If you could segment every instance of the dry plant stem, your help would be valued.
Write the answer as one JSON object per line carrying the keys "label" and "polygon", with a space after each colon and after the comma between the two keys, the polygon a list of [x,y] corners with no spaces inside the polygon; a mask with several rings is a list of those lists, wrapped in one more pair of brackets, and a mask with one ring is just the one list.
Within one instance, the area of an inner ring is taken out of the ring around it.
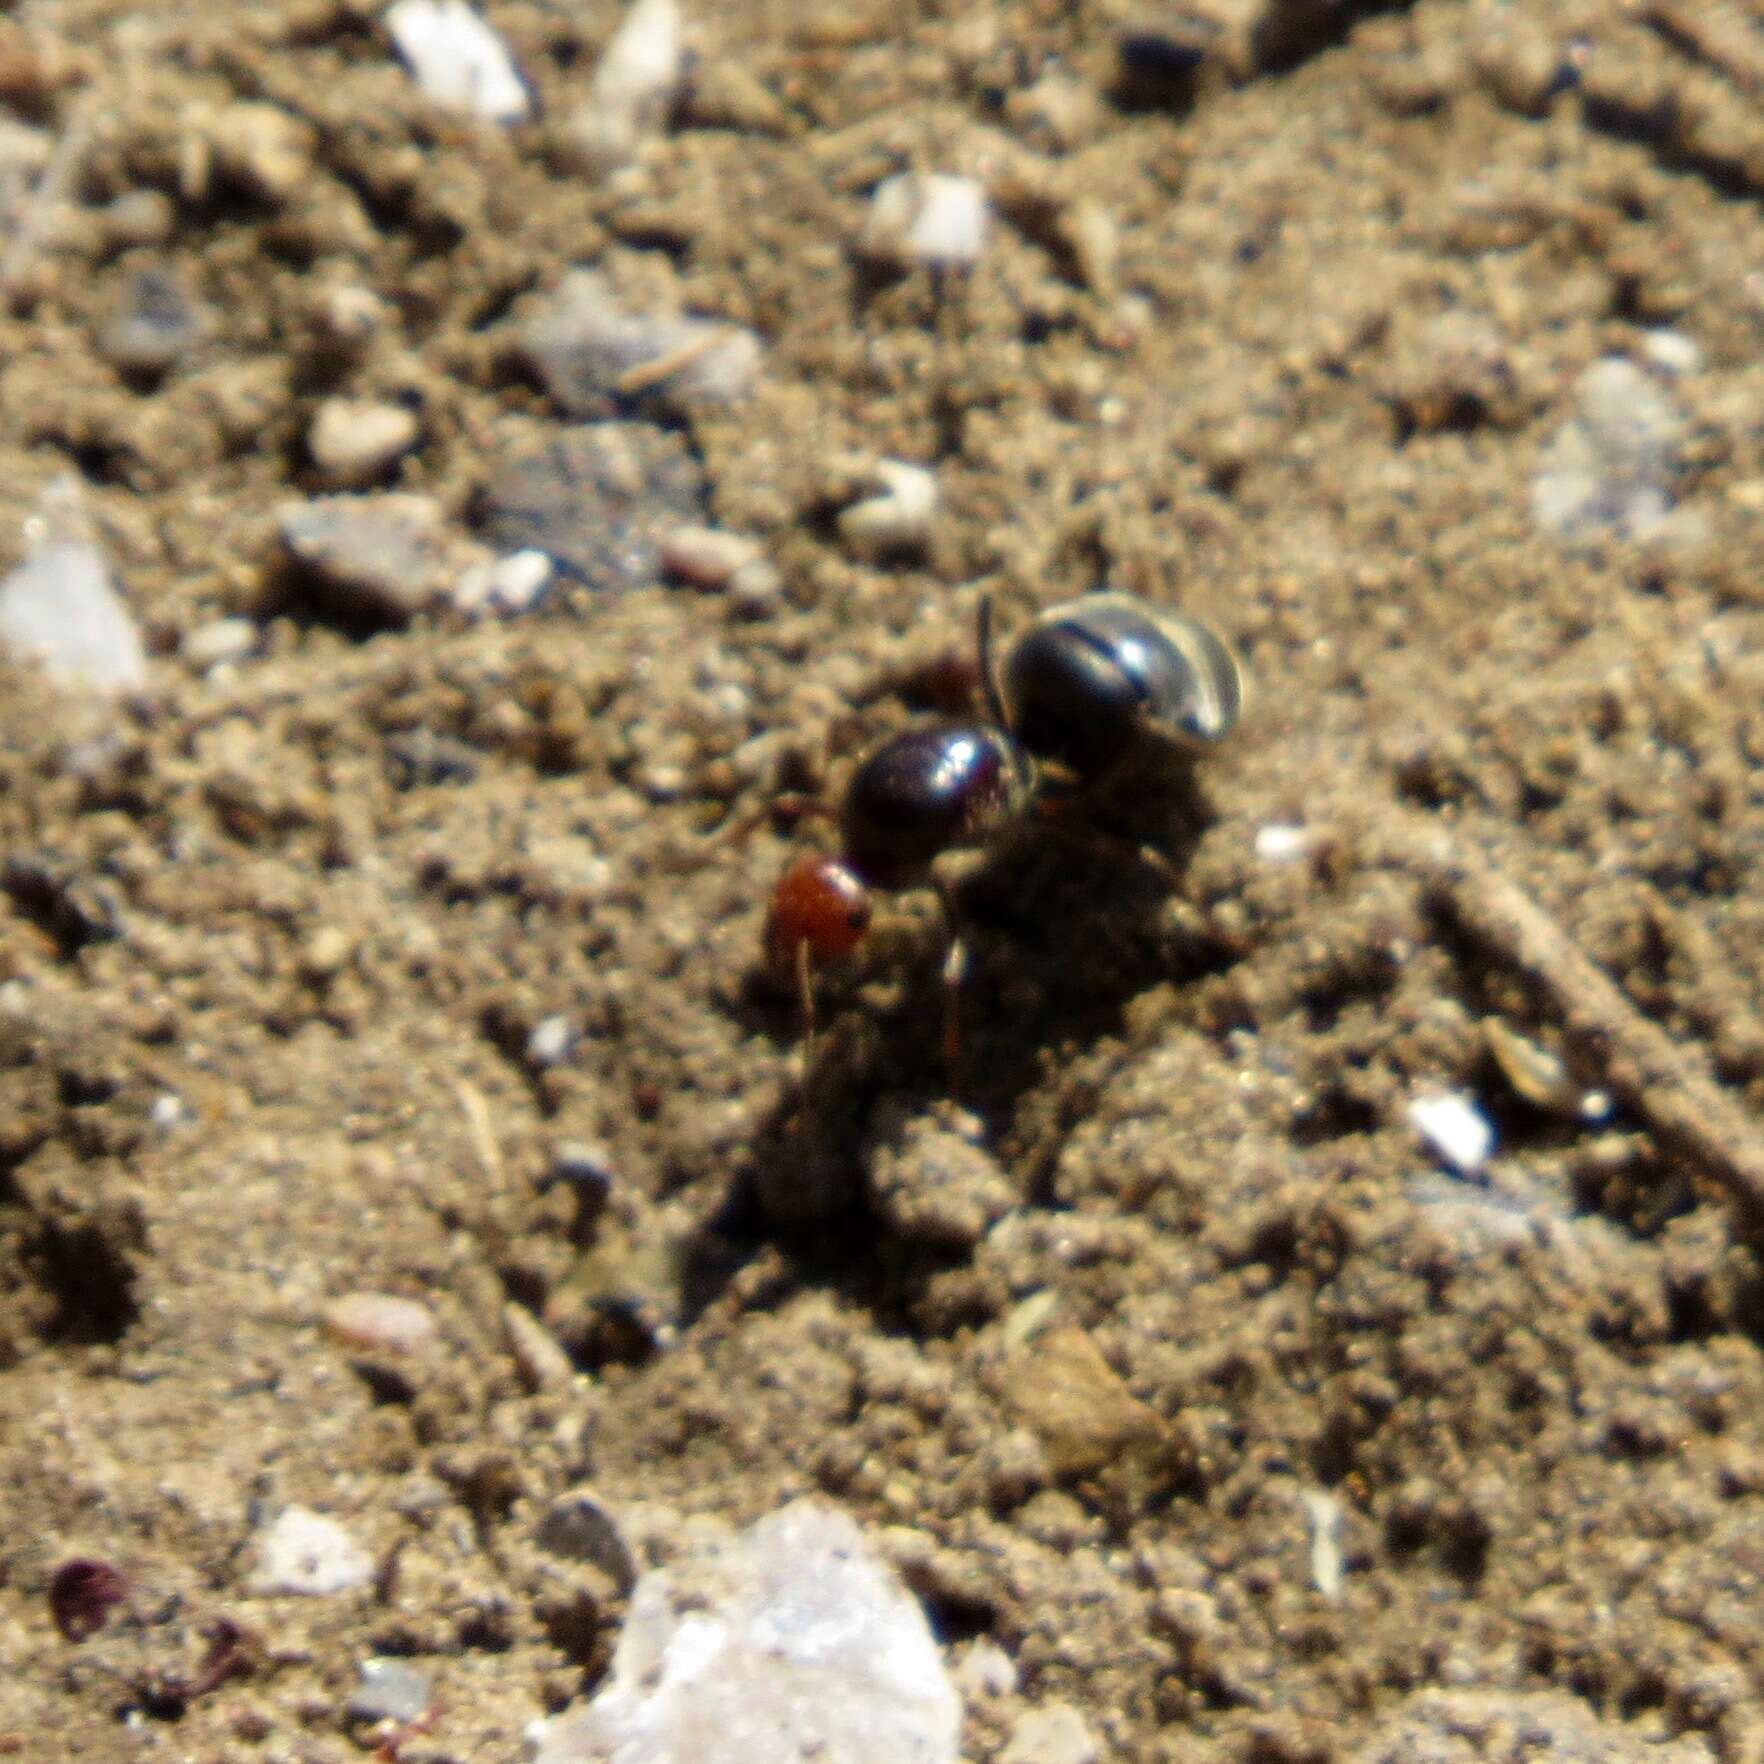
{"label": "dry plant stem", "polygon": [[1572,1049],[1601,1073],[1603,1083],[1665,1144],[1678,1150],[1728,1193],[1754,1226],[1764,1226],[1764,1131],[1708,1072],[1697,1052],[1681,1046],[1631,1002],[1618,986],[1579,950],[1558,922],[1490,862],[1441,830],[1400,819],[1367,837],[1365,855],[1417,876],[1431,899],[1496,960],[1520,971],[1546,992]]}

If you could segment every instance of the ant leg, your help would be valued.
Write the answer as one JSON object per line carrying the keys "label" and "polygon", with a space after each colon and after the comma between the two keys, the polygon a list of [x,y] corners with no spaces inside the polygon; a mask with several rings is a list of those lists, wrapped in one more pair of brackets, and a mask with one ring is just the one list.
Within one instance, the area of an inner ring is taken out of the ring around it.
{"label": "ant leg", "polygon": [[977,611],[977,643],[980,674],[988,717],[1000,730],[1008,730],[1009,725],[1000,684],[992,634],[994,601],[991,590],[982,592]]}
{"label": "ant leg", "polygon": [[836,823],[839,813],[834,805],[822,798],[793,792],[782,794],[722,825],[707,836],[704,842],[706,850],[743,842],[757,829],[776,816],[792,820],[818,819]]}
{"label": "ant leg", "polygon": [[795,953],[795,976],[803,1027],[805,1068],[812,1068],[817,1029],[817,1015],[814,992],[812,954],[808,943],[805,939],[798,942]]}
{"label": "ant leg", "polygon": [[947,939],[940,977],[942,1014],[941,1046],[951,1098],[958,1096],[961,1088],[962,1041],[961,1036],[961,992],[969,971],[969,944],[963,929],[952,886],[946,880],[938,879],[936,888],[944,919]]}

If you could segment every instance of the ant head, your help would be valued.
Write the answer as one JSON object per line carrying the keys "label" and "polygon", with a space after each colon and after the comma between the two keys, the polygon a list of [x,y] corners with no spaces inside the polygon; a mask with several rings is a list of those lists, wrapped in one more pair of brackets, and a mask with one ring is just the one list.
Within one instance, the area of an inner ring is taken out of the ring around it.
{"label": "ant head", "polygon": [[805,953],[817,966],[849,954],[863,938],[874,912],[869,888],[847,864],[823,854],[808,854],[791,863],[775,885],[769,907],[765,936],[768,958],[780,976],[795,973]]}

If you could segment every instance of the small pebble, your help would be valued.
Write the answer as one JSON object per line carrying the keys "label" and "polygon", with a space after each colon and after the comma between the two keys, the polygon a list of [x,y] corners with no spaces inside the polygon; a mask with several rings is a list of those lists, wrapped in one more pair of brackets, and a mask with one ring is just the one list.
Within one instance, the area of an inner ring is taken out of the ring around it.
{"label": "small pebble", "polygon": [[195,300],[180,277],[168,268],[156,266],[137,270],[125,279],[117,303],[97,338],[100,351],[122,374],[156,377],[168,371],[209,336],[210,320],[204,308]]}
{"label": "small pebble", "polygon": [[307,449],[315,465],[328,483],[337,488],[360,488],[384,477],[417,443],[421,424],[415,412],[399,404],[331,398],[320,404],[307,433]]}
{"label": "small pebble", "polygon": [[361,1351],[413,1355],[428,1350],[437,1338],[438,1326],[431,1310],[418,1301],[390,1294],[360,1292],[348,1294],[330,1303],[322,1317],[327,1333],[345,1345]]}
{"label": "small pebble", "polygon": [[1694,339],[1681,332],[1669,329],[1654,329],[1645,333],[1642,340],[1643,351],[1650,366],[1666,376],[1675,378],[1697,373],[1703,367],[1703,351]]}
{"label": "small pebble", "polygon": [[77,1558],[61,1563],[50,1580],[49,1595],[52,1617],[61,1635],[71,1643],[82,1642],[105,1626],[113,1610],[128,1597],[129,1578],[113,1564],[93,1558]]}
{"label": "small pebble", "polygon": [[758,376],[761,354],[759,339],[750,330],[709,319],[661,313],[633,313],[615,298],[604,277],[595,270],[572,271],[529,320],[521,345],[554,400],[569,414],[585,417],[609,416],[627,405],[679,418],[701,408],[728,405],[749,395]]}
{"label": "small pebble", "polygon": [[995,1642],[983,1636],[972,1641],[957,1660],[952,1675],[959,1691],[966,1696],[978,1698],[998,1698],[1013,1694],[1018,1688],[1019,1676],[1011,1657]]}
{"label": "small pebble", "polygon": [[552,1149],[551,1172],[553,1179],[604,1198],[610,1192],[615,1180],[615,1169],[608,1149],[593,1141],[562,1141]]}
{"label": "small pebble", "polygon": [[391,1657],[375,1657],[361,1662],[358,1668],[359,1682],[347,1705],[348,1715],[363,1721],[413,1722],[424,1714],[434,1700],[431,1677],[405,1659]]}
{"label": "small pebble", "polygon": [[684,18],[678,0],[636,0],[603,51],[595,70],[589,99],[573,117],[568,128],[570,142],[587,170],[600,176],[629,161],[643,137],[658,130],[679,91],[684,63]]}
{"label": "small pebble", "polygon": [[111,693],[139,691],[146,681],[146,657],[139,633],[119,594],[106,561],[93,538],[78,480],[66,473],[47,486],[34,513],[24,524],[26,559],[0,581],[0,647],[18,661],[40,664],[61,683]]}
{"label": "small pebble", "polygon": [[285,506],[279,516],[281,539],[289,555],[309,573],[314,585],[349,615],[392,621],[406,620],[449,593],[470,564],[483,561],[483,550],[449,531],[439,504],[429,497],[388,492],[380,495],[341,495]]}
{"label": "small pebble", "polygon": [[525,548],[466,569],[450,594],[453,604],[465,612],[497,616],[518,614],[531,609],[540,600],[557,571],[552,558],[539,549]]}
{"label": "small pebble", "polygon": [[1494,1128],[1472,1097],[1461,1092],[1432,1092],[1413,1097],[1406,1106],[1409,1122],[1443,1161],[1462,1176],[1473,1176],[1484,1167],[1494,1148]]}
{"label": "small pebble", "polygon": [[387,29],[422,92],[438,105],[494,122],[511,123],[524,119],[531,111],[531,97],[500,36],[463,0],[397,0],[384,17]]}
{"label": "small pebble", "polygon": [[125,192],[112,200],[100,211],[105,239],[112,249],[162,246],[170,240],[175,230],[177,214],[176,205],[163,191],[143,188]]}
{"label": "small pebble", "polygon": [[195,1119],[194,1113],[183,1098],[172,1092],[162,1092],[154,1099],[149,1112],[150,1122],[160,1132],[171,1132]]}
{"label": "small pebble", "polygon": [[259,1539],[259,1565],[251,1583],[254,1593],[269,1595],[329,1596],[359,1588],[373,1579],[374,1560],[337,1520],[300,1506],[289,1506],[270,1524]]}
{"label": "small pebble", "polygon": [[1288,862],[1307,856],[1313,848],[1313,835],[1309,829],[1298,825],[1271,823],[1258,828],[1254,838],[1254,849],[1258,858],[1268,862]]}
{"label": "small pebble", "polygon": [[563,1348],[536,1317],[524,1307],[511,1301],[504,1305],[502,1317],[505,1338],[525,1384],[533,1391],[565,1388],[575,1383],[578,1375],[576,1367]]}
{"label": "small pebble", "polygon": [[613,1513],[591,1489],[577,1489],[559,1498],[540,1521],[536,1537],[539,1547],[552,1555],[566,1559],[590,1562],[606,1573],[622,1593],[628,1590],[635,1581],[638,1565],[633,1551]]}
{"label": "small pebble", "polygon": [[205,133],[218,170],[228,179],[268,203],[280,205],[310,186],[313,180],[314,131],[306,121],[271,103],[250,101],[229,104],[211,120]]}
{"label": "small pebble", "polygon": [[1576,388],[1577,409],[1546,444],[1532,486],[1533,517],[1542,529],[1568,545],[1590,543],[1605,537],[1645,539],[1660,531],[1669,520],[1685,422],[1676,404],[1647,372],[1624,358],[1611,357],[1592,364],[1581,377]]}
{"label": "small pebble", "polygon": [[1343,1512],[1340,1501],[1326,1490],[1305,1489],[1300,1491],[1300,1500],[1305,1510],[1310,1532],[1310,1562],[1313,1588],[1330,1601],[1339,1598],[1342,1588],[1344,1570],[1341,1543]]}
{"label": "small pebble", "polygon": [[524,1051],[525,1062],[531,1068],[542,1070],[559,1064],[567,1058],[576,1043],[576,1030],[567,1016],[556,1014],[543,1018],[531,1029]]}
{"label": "small pebble", "polygon": [[495,472],[480,501],[480,525],[487,539],[504,551],[536,551],[549,557],[561,571],[595,590],[610,592],[651,585],[659,578],[663,535],[704,516],[704,472],[681,436],[641,423],[605,423],[564,429],[542,447],[506,463]]}
{"label": "small pebble", "polygon": [[1100,1757],[1099,1745],[1079,1711],[1068,1703],[1056,1702],[1024,1712],[1014,1723],[1008,1740],[998,1756],[1000,1764],[1096,1764]]}
{"label": "small pebble", "polygon": [[905,268],[970,269],[983,254],[989,223],[989,205],[985,187],[978,179],[951,175],[903,173],[886,180],[875,189],[859,246],[865,256]]}
{"label": "small pebble", "polygon": [[1087,1332],[1073,1324],[1055,1322],[1015,1348],[1000,1370],[1004,1398],[1042,1442],[1056,1475],[1087,1474],[1135,1462],[1148,1464],[1167,1457],[1171,1443],[1170,1426],[1160,1414],[1136,1398]]}
{"label": "small pebble", "polygon": [[705,526],[682,526],[663,534],[660,544],[661,565],[668,575],[702,589],[725,588],[740,569],[762,558],[759,544],[749,537]]}
{"label": "small pebble", "polygon": [[871,475],[882,487],[882,493],[846,506],[837,517],[837,528],[846,545],[856,554],[872,561],[898,552],[920,550],[927,539],[940,501],[936,476],[925,468],[894,459],[878,460]]}
{"label": "small pebble", "polygon": [[241,616],[212,620],[187,632],[180,646],[180,655],[193,668],[205,672],[242,660],[256,648],[261,632],[256,621]]}

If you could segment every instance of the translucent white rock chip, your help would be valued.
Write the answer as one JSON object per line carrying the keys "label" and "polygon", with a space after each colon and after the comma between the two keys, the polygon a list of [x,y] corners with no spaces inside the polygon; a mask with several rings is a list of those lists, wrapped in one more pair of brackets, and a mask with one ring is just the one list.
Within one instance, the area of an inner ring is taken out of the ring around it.
{"label": "translucent white rock chip", "polygon": [[348,1702],[348,1713],[356,1719],[405,1723],[417,1720],[428,1708],[433,1698],[432,1681],[428,1674],[405,1660],[394,1657],[374,1657],[361,1662],[358,1667],[359,1683]]}
{"label": "translucent white rock chip", "polygon": [[861,557],[875,559],[897,551],[918,549],[925,543],[939,506],[940,494],[936,475],[926,468],[902,460],[879,459],[869,475],[881,492],[846,506],[836,518],[837,527],[848,548]]}
{"label": "translucent white rock chip", "polygon": [[507,123],[525,119],[531,108],[530,95],[501,39],[464,0],[397,0],[385,16],[387,29],[421,90],[434,102],[448,109],[468,112],[489,121]]}
{"label": "translucent white rock chip", "polygon": [[374,1573],[374,1560],[338,1521],[310,1509],[291,1505],[266,1529],[259,1542],[259,1565],[252,1582],[252,1591],[262,1594],[334,1595],[366,1585]]}
{"label": "translucent white rock chip", "polygon": [[139,633],[116,588],[106,560],[94,541],[77,480],[67,474],[51,482],[24,528],[26,559],[0,582],[0,646],[15,660],[39,663],[60,682],[104,692],[125,693],[141,689],[146,679],[145,654]]}
{"label": "translucent white rock chip", "polygon": [[684,64],[684,19],[678,0],[636,0],[609,41],[595,69],[590,97],[571,121],[571,135],[587,169],[601,174],[630,159],[642,137],[658,129],[679,90]]}
{"label": "translucent white rock chip", "polygon": [[918,1764],[956,1764],[960,1703],[922,1611],[846,1515],[820,1502],[803,1500],[772,1514],[738,1537],[704,1543],[638,1581],[606,1685],[586,1710],[544,1725],[538,1740],[536,1764]]}
{"label": "translucent white rock chip", "polygon": [[1454,1092],[1435,1092],[1414,1096],[1406,1106],[1410,1122],[1443,1161],[1460,1174],[1468,1176],[1479,1173],[1494,1149],[1494,1129],[1472,1096]]}
{"label": "translucent white rock chip", "polygon": [[989,205],[985,186],[977,179],[952,175],[903,173],[886,180],[875,189],[861,242],[865,255],[906,267],[921,266],[948,269],[972,268],[984,251],[989,220]]}
{"label": "translucent white rock chip", "polygon": [[1675,402],[1646,371],[1624,358],[1610,357],[1590,365],[1577,384],[1578,409],[1546,445],[1532,487],[1533,516],[1540,528],[1568,545],[1589,544],[1608,537],[1646,540],[1662,530],[1671,513],[1684,420]]}
{"label": "translucent white rock chip", "polygon": [[752,390],[760,369],[761,345],[753,331],[713,320],[663,312],[633,312],[624,306],[598,271],[572,271],[533,315],[522,338],[523,350],[560,406],[575,416],[601,416],[626,403],[672,416],[685,416],[702,407],[733,404]]}

